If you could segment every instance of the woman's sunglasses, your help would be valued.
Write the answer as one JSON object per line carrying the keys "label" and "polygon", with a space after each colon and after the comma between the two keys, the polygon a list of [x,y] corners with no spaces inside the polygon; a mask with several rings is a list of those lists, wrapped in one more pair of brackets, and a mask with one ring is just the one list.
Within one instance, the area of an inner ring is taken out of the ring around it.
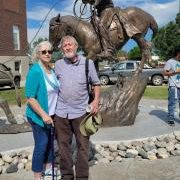
{"label": "woman's sunglasses", "polygon": [[41,55],[46,55],[48,52],[48,54],[52,54],[54,52],[51,50],[44,50],[40,52],[43,54]]}

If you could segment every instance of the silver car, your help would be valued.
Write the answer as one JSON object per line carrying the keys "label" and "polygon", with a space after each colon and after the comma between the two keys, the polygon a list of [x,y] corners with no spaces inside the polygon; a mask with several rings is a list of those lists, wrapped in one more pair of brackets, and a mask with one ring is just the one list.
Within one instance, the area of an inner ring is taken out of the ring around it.
{"label": "silver car", "polygon": [[[101,70],[99,71],[99,75],[100,81],[102,85],[106,85],[110,83],[111,82],[116,83],[118,78],[118,76],[124,76],[122,77],[132,76],[137,68],[139,67],[139,61],[127,60],[129,61],[122,61],[118,63],[107,69]],[[142,74],[148,78],[148,83],[150,83],[156,86],[159,86],[163,84],[163,82],[167,82],[167,78],[163,76],[163,68],[153,68],[145,64],[145,65],[142,71]]]}
{"label": "silver car", "polygon": [[10,86],[10,87],[14,88],[14,85],[12,81],[13,80],[18,89],[19,87],[20,89],[21,74],[20,76],[19,72],[13,72],[12,74],[11,70],[12,69],[8,67],[1,63],[0,64],[0,87],[6,86]]}

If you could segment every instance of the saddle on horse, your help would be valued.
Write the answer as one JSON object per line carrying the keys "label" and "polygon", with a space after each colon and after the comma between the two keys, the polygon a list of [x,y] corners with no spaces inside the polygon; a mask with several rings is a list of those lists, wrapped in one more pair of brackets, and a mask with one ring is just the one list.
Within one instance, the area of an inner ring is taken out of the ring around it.
{"label": "saddle on horse", "polygon": [[117,32],[117,38],[122,39],[123,34],[123,30],[125,30],[126,34],[131,38],[134,35],[140,33],[140,30],[131,23],[128,17],[128,14],[124,12],[121,9],[116,7],[117,8],[109,8],[105,9],[102,13],[102,15],[98,21],[98,17],[94,17],[93,19],[95,26],[98,30],[95,31],[100,33],[99,38],[101,42],[102,46],[102,52],[96,56],[101,57],[110,57],[114,56],[112,54],[115,48],[113,43],[110,37],[110,31],[112,31],[116,30]]}

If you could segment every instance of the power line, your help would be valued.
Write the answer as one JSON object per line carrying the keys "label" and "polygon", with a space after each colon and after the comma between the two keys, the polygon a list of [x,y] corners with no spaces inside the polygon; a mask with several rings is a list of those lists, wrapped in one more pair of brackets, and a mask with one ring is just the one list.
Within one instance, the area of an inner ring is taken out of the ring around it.
{"label": "power line", "polygon": [[32,43],[38,34],[42,27],[48,16],[52,10],[56,5],[57,4],[60,2],[58,0],[51,8],[46,15],[43,20],[39,28],[34,37],[31,41],[30,44]]}

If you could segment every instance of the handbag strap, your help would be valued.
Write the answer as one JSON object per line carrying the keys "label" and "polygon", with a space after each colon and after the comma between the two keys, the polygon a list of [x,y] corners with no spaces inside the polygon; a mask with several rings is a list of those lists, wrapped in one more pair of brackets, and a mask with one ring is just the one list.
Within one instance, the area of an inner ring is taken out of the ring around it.
{"label": "handbag strap", "polygon": [[88,73],[89,75],[89,59],[86,59],[85,62],[85,70],[86,78],[86,82],[88,93],[89,94],[90,93],[89,86],[90,83],[89,82]]}
{"label": "handbag strap", "polygon": [[50,80],[46,73],[44,71],[44,76],[49,85],[54,89],[59,89],[58,83],[54,73],[52,69],[51,72],[51,73],[53,77],[55,83],[54,83],[51,81]]}

